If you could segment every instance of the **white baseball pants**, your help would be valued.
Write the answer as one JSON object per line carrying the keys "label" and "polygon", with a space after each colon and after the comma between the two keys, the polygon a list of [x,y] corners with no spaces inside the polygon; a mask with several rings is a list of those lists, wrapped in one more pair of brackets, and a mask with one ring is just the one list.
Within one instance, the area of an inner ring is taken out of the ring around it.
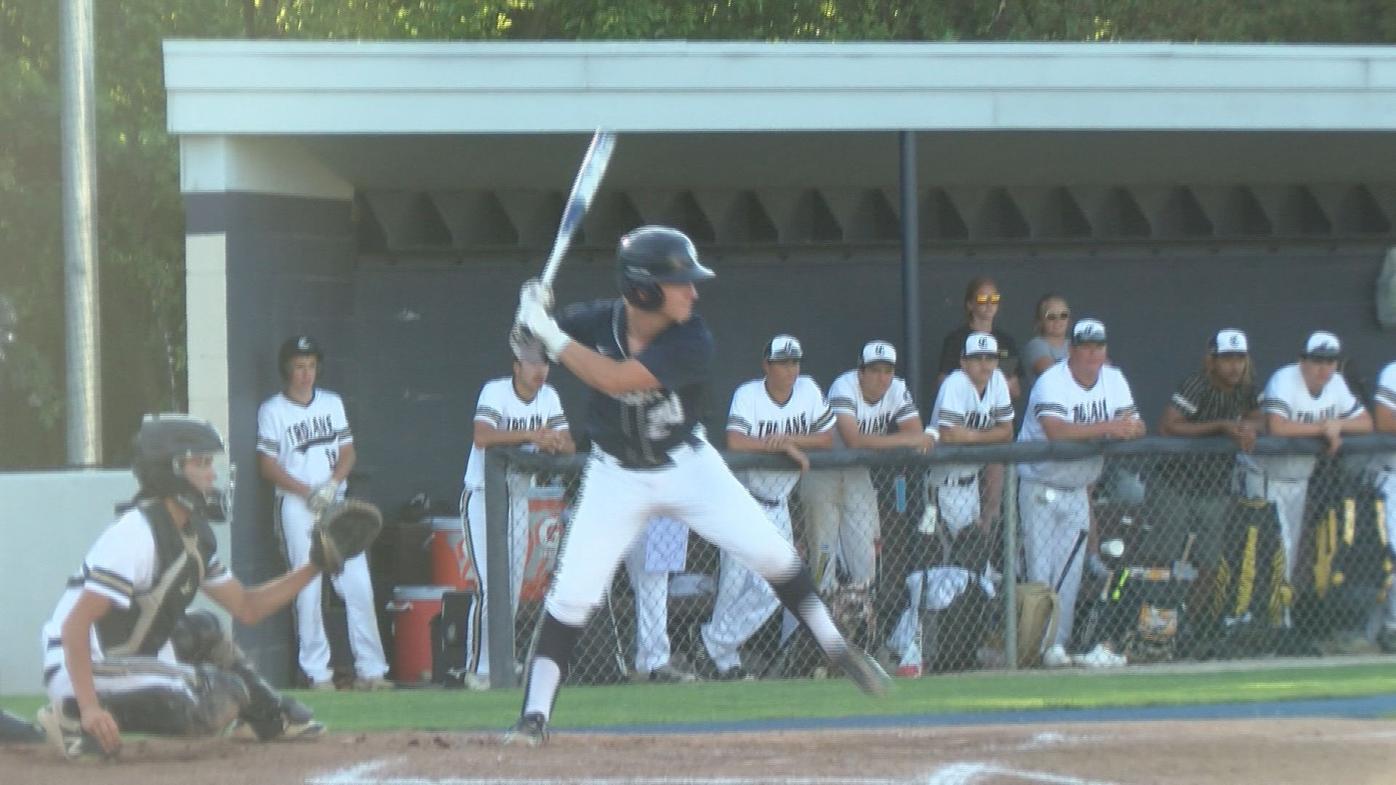
{"label": "white baseball pants", "polygon": [[827,592],[837,584],[835,563],[842,565],[851,583],[869,585],[875,579],[877,560],[877,543],[880,536],[880,523],[876,493],[867,468],[851,468],[813,471],[806,474],[798,485],[805,508],[813,578],[820,592]]}
{"label": "white baseball pants", "polygon": [[579,501],[560,553],[557,572],[545,603],[546,611],[560,623],[580,628],[600,603],[620,562],[653,516],[670,515],[769,581],[785,581],[795,574],[801,563],[792,545],[780,533],[710,445],[704,442],[694,447],[682,446],[671,451],[673,466],[656,469],[630,469],[622,467],[614,457],[594,448],[584,471]]}
{"label": "white baseball pants", "polygon": [[[346,561],[344,571],[331,579],[333,586],[345,603],[350,644],[358,677],[362,679],[382,679],[388,670],[380,637],[366,555],[361,554]],[[325,632],[321,606],[322,580],[317,578],[306,585],[295,599],[295,616],[299,646],[298,661],[302,670],[313,683],[332,679],[329,642]],[[301,497],[285,495],[278,498],[276,507],[278,523],[284,539],[289,564],[293,570],[309,562],[313,516]]]}
{"label": "white baseball pants", "polygon": [[1022,478],[1019,484],[1019,511],[1029,580],[1044,583],[1058,592],[1060,610],[1056,638],[1052,643],[1065,647],[1071,636],[1076,601],[1081,582],[1083,566],[1086,560],[1086,545],[1074,549],[1078,538],[1089,530],[1090,520],[1088,493],[1085,488],[1066,489],[1053,487]]}
{"label": "white baseball pants", "polygon": [[[701,627],[700,633],[710,658],[718,671],[726,671],[741,665],[739,647],[759,629],[781,605],[769,583],[760,576],[748,569],[724,551],[721,556],[718,586],[711,620]],[[787,499],[782,499],[776,506],[762,505],[767,518],[787,541],[793,541],[791,518]]]}
{"label": "white baseball pants", "polygon": [[[1388,543],[1396,543],[1396,473],[1386,471],[1381,476],[1378,483],[1378,489],[1385,497],[1385,524]],[[1387,629],[1396,630],[1396,587],[1388,588],[1387,597],[1387,605],[1384,621],[1384,625]]]}
{"label": "white baseball pants", "polygon": [[646,569],[646,544],[644,536],[635,538],[634,545],[624,558],[634,597],[636,621],[634,668],[641,673],[649,673],[669,663],[671,655],[671,644],[667,629],[668,619],[668,585],[670,572],[664,571],[650,571]]}
{"label": "white baseball pants", "polygon": [[[486,678],[490,672],[489,650],[488,569],[487,547],[486,498],[484,489],[467,489],[463,494],[462,510],[465,518],[466,549],[479,577],[479,598],[467,623],[467,671]],[[519,480],[519,476],[510,474],[509,479],[510,538],[509,551],[512,605],[517,610],[523,577],[529,525],[527,482]]]}
{"label": "white baseball pants", "polygon": [[1291,584],[1304,529],[1304,516],[1309,478],[1293,480],[1267,478],[1263,472],[1247,468],[1243,473],[1244,492],[1247,497],[1253,499],[1265,499],[1275,504],[1277,517],[1280,525],[1285,558],[1285,581]]}

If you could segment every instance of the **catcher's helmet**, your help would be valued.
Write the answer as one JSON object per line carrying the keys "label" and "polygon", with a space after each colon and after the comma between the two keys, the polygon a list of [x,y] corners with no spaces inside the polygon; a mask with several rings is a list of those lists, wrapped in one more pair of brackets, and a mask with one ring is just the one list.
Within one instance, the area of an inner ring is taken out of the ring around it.
{"label": "catcher's helmet", "polygon": [[290,363],[293,358],[300,356],[314,356],[319,364],[323,363],[323,354],[317,341],[308,335],[297,335],[286,339],[281,345],[278,356],[278,367],[283,381],[288,380]]}
{"label": "catcher's helmet", "polygon": [[690,283],[714,278],[716,274],[700,263],[694,243],[682,232],[673,228],[658,226],[644,226],[629,232],[620,239],[617,254],[619,285],[622,294],[629,303],[646,310],[656,310],[663,304],[663,293],[659,285],[663,283]]}
{"label": "catcher's helmet", "polygon": [[[225,521],[231,517],[231,504],[234,479],[231,468],[217,472],[216,485],[204,493],[194,487],[184,475],[183,460],[195,455],[224,456],[224,442],[217,430],[207,421],[182,414],[146,415],[133,441],[133,471],[140,487],[140,496],[146,498],[172,498],[192,512],[212,521]],[[226,487],[218,487],[219,482],[226,483]]]}

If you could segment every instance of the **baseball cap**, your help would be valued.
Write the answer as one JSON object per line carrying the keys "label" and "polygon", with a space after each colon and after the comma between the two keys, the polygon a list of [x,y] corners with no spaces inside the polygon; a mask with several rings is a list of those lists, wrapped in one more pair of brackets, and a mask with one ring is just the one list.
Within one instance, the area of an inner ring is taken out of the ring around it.
{"label": "baseball cap", "polygon": [[992,334],[983,332],[971,332],[967,337],[962,353],[963,357],[990,355],[997,357],[998,353],[998,342]]}
{"label": "baseball cap", "polygon": [[1248,342],[1246,334],[1241,330],[1233,328],[1223,328],[1209,342],[1209,347],[1212,355],[1243,354],[1248,354]]}
{"label": "baseball cap", "polygon": [[1323,359],[1337,359],[1341,354],[1341,343],[1337,336],[1329,332],[1323,331],[1316,331],[1310,335],[1306,343],[1304,357]]}
{"label": "baseball cap", "polygon": [[1072,330],[1071,340],[1072,344],[1093,343],[1107,343],[1105,326],[1100,321],[1093,318],[1084,318],[1077,321]]}
{"label": "baseball cap", "polygon": [[763,358],[768,361],[801,360],[803,356],[802,347],[798,339],[790,335],[780,334],[771,339],[766,348]]}
{"label": "baseball cap", "polygon": [[895,365],[897,356],[895,348],[888,342],[880,340],[874,340],[867,343],[862,349],[860,367],[875,362],[883,362]]}

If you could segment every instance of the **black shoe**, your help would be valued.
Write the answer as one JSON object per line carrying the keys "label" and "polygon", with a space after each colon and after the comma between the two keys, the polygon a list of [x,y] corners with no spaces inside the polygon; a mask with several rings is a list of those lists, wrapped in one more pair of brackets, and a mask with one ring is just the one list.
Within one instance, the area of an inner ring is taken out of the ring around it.
{"label": "black shoe", "polygon": [[718,672],[715,676],[715,680],[722,681],[744,681],[755,680],[755,676],[739,665],[724,671]]}
{"label": "black shoe", "polygon": [[37,723],[44,732],[47,739],[69,760],[109,758],[96,739],[82,730],[80,721],[66,716],[51,705],[46,705],[39,709],[37,716]]}
{"label": "black shoe", "polygon": [[890,678],[878,662],[861,649],[850,645],[832,661],[860,690],[866,694],[878,697],[885,695],[889,687]]}
{"label": "black shoe", "polygon": [[547,743],[549,736],[547,721],[541,713],[534,712],[523,715],[512,728],[507,731],[503,738],[503,745],[512,746],[524,745],[530,747],[536,747]]}
{"label": "black shoe", "polygon": [[1396,628],[1392,628],[1386,627],[1379,633],[1377,641],[1382,651],[1389,654],[1396,653]]}
{"label": "black shoe", "polygon": [[696,681],[696,674],[676,666],[672,661],[648,672],[645,677],[648,681],[659,683],[687,683]]}

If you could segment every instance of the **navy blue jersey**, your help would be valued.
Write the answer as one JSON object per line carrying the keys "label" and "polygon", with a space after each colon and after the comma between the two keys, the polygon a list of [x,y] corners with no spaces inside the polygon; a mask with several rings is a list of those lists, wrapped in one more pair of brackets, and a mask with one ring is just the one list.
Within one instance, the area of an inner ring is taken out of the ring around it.
{"label": "navy blue jersey", "polygon": [[[712,336],[702,319],[695,314],[686,322],[669,326],[636,357],[662,385],[661,389],[629,393],[615,398],[592,389],[584,424],[591,439],[600,449],[618,458],[624,466],[636,468],[654,468],[671,464],[668,451],[681,444],[697,444],[714,346]],[[626,330],[624,301],[616,299],[569,306],[558,318],[559,326],[576,341],[614,360],[630,359],[625,340]]]}

